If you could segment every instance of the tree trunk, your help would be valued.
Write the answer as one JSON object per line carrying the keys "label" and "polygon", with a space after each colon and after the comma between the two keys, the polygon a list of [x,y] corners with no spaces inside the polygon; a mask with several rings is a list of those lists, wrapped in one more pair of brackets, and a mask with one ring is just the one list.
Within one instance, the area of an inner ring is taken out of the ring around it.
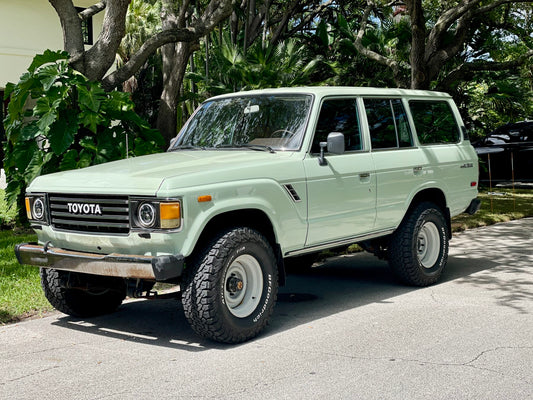
{"label": "tree trunk", "polygon": [[182,42],[181,43],[165,45],[162,49],[163,63],[163,91],[161,96],[157,121],[157,128],[168,143],[177,133],[177,115],[178,99],[189,58],[192,53],[194,45],[190,43]]}
{"label": "tree trunk", "polygon": [[421,0],[408,0],[406,3],[411,23],[412,38],[411,43],[410,61],[411,69],[411,89],[429,89],[430,83],[425,59],[426,41],[426,27]]}

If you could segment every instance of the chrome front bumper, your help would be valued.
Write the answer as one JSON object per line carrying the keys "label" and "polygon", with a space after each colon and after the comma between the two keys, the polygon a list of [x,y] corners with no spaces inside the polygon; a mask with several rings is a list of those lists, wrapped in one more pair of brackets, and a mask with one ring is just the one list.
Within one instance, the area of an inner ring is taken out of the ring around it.
{"label": "chrome front bumper", "polygon": [[157,257],[138,255],[108,254],[102,254],[72,251],[53,247],[47,245],[43,246],[35,243],[16,244],[15,250],[16,256],[20,264],[24,264],[75,272],[116,277],[165,281],[177,278],[181,276],[184,264],[184,257],[180,255],[156,256]]}

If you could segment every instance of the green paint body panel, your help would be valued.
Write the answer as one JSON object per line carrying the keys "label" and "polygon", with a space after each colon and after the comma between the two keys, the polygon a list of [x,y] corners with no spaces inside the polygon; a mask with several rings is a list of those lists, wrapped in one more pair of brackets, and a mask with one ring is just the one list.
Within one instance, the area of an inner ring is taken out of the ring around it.
{"label": "green paint body panel", "polygon": [[[157,256],[168,254],[190,255],[207,225],[212,219],[224,213],[242,210],[258,210],[267,217],[284,256],[314,251],[318,248],[391,231],[398,227],[414,197],[422,191],[429,189],[441,191],[452,216],[464,212],[477,194],[477,187],[471,183],[478,180],[477,156],[469,142],[462,137],[458,143],[422,146],[414,133],[413,147],[373,151],[368,127],[364,116],[361,125],[362,145],[360,150],[341,154],[326,154],[327,165],[319,165],[318,155],[309,152],[322,102],[331,97],[354,98],[361,112],[365,97],[400,98],[406,105],[409,99],[441,100],[449,103],[460,129],[464,129],[457,109],[448,95],[441,93],[387,89],[327,87],[315,88],[281,89],[250,92],[244,94],[309,94],[313,100],[299,148],[294,151],[277,150],[273,153],[244,148],[203,150],[199,149],[182,150],[112,162],[84,169],[46,175],[36,178],[28,188],[28,193],[43,193],[145,196],[162,199],[177,198],[182,201],[182,223],[179,230],[170,232],[151,232],[149,240],[136,231],[121,235],[67,232],[45,225],[37,232],[40,244],[49,242],[57,248],[106,254],[113,253]],[[198,196],[213,196],[210,202],[198,202]],[[416,132],[410,115],[411,131]],[[291,195],[291,187],[297,198]]]}

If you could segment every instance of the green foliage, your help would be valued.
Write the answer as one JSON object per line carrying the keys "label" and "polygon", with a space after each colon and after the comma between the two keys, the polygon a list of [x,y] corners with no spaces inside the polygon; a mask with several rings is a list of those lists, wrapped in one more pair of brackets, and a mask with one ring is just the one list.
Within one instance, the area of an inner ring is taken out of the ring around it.
{"label": "green foliage", "polygon": [[[295,40],[287,40],[275,45],[268,44],[262,45],[259,41],[250,47],[245,54],[241,46],[232,43],[228,33],[222,36],[222,42],[216,35],[212,35],[213,44],[210,48],[209,57],[209,71],[207,75],[204,70],[188,73],[186,77],[196,84],[199,94],[198,98],[202,99],[213,95],[231,92],[239,90],[248,90],[275,87],[288,87],[312,84],[311,75],[319,62],[319,58],[309,58],[304,45]],[[197,52],[195,61],[196,65],[205,65],[205,53]]]}
{"label": "green foliage", "polygon": [[14,222],[16,217],[16,208],[12,206],[8,206],[5,200],[5,191],[0,189],[0,229],[10,229]]}
{"label": "green foliage", "polygon": [[40,286],[39,269],[35,267],[25,266],[21,266],[16,259],[13,249],[16,244],[23,242],[29,242],[37,240],[35,234],[17,234],[10,230],[5,231],[0,231],[0,325],[9,322],[15,321],[23,317],[41,313],[52,309],[52,307],[47,301]]}
{"label": "green foliage", "polygon": [[135,113],[134,106],[127,93],[117,92],[106,93],[99,83],[91,81],[68,65],[68,53],[48,51],[35,57],[27,72],[23,74],[17,84],[8,83],[4,99],[10,99],[7,116],[4,120],[6,135],[4,168],[6,172],[8,185],[6,191],[8,204],[17,203],[22,211],[24,191],[27,185],[39,175],[59,171],[85,167],[131,156],[158,152],[163,144],[163,138]]}
{"label": "green foliage", "polygon": [[[373,62],[358,52],[354,44],[361,18],[352,18],[348,19],[339,11],[330,16],[325,15],[318,23],[315,31],[303,36],[301,40],[306,42],[307,51],[311,57],[321,57],[323,65],[327,64],[329,68],[317,68],[312,77],[313,81],[335,86],[358,86],[395,87],[396,85],[389,69],[383,65]],[[408,45],[410,38],[410,29],[407,23],[400,24],[382,23],[378,26],[370,25],[363,39],[363,44],[373,50],[397,59],[401,62],[408,58]]]}

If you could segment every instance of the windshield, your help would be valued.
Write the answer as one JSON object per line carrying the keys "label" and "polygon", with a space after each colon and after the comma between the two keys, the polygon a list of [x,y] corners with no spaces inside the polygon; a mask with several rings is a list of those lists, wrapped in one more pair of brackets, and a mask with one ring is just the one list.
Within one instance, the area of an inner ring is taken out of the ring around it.
{"label": "windshield", "polygon": [[208,101],[203,104],[182,129],[170,151],[186,148],[237,148],[241,147],[260,148],[280,150],[298,150],[303,137],[312,100],[310,95],[290,94],[292,95],[263,95],[234,97]]}

